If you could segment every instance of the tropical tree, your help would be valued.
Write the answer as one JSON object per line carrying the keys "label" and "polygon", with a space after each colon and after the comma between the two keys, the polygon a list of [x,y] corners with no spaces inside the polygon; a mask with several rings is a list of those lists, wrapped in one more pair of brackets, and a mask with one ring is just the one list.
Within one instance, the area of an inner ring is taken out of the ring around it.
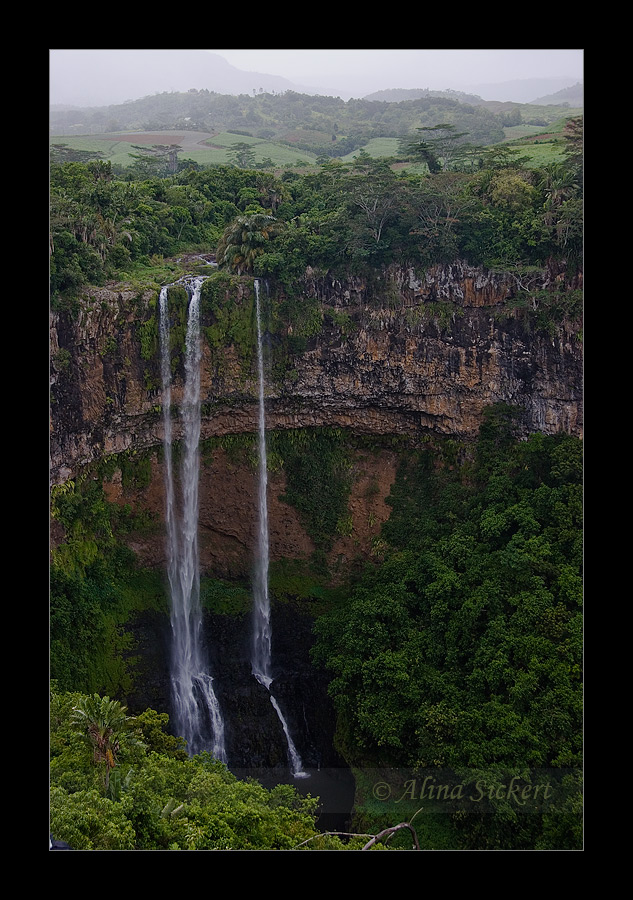
{"label": "tropical tree", "polygon": [[419,238],[422,253],[431,260],[449,260],[457,255],[460,226],[465,214],[475,208],[476,202],[467,189],[469,176],[462,173],[442,172],[424,179],[413,189],[411,203],[415,217],[409,233]]}
{"label": "tropical tree", "polygon": [[419,138],[407,139],[401,142],[401,151],[411,159],[418,160],[426,163],[430,172],[434,174],[446,169],[455,168],[472,154],[473,147],[461,140],[467,136],[468,132],[458,132],[453,124],[443,123],[432,126],[426,126],[416,129],[420,136]]}
{"label": "tropical tree", "polygon": [[399,186],[390,169],[387,161],[371,159],[366,153],[360,155],[354,167],[356,173],[349,182],[350,201],[362,212],[365,224],[372,241],[378,244],[383,237],[385,226],[396,217],[401,207],[401,199],[399,195]]}
{"label": "tropical tree", "polygon": [[245,142],[239,142],[232,145],[227,154],[234,165],[243,168],[253,168],[255,161],[255,154],[251,145]]}
{"label": "tropical tree", "polygon": [[278,180],[272,173],[259,173],[256,179],[256,186],[259,196],[260,202],[265,209],[271,209],[274,215],[282,202],[287,199],[289,194],[288,190],[283,183]]}
{"label": "tropical tree", "polygon": [[578,174],[579,180],[582,181],[583,159],[584,137],[583,116],[567,119],[563,133],[565,140],[564,154],[568,163]]}
{"label": "tropical tree", "polygon": [[68,147],[66,143],[53,143],[50,149],[50,158],[52,163],[78,162],[83,163],[93,160],[102,158],[103,154],[97,151],[82,150]]}
{"label": "tropical tree", "polygon": [[557,213],[565,202],[577,193],[579,186],[574,171],[567,165],[559,163],[553,163],[540,170],[541,178],[541,187],[545,194],[545,201],[544,208],[546,225],[554,225],[558,217]]}
{"label": "tropical tree", "polygon": [[139,145],[132,145],[134,150],[140,151],[129,155],[136,161],[131,168],[135,175],[143,178],[152,176],[165,177],[176,172],[178,167],[178,153],[182,152],[182,147],[177,145],[152,145],[151,147]]}
{"label": "tropical tree", "polygon": [[581,252],[583,235],[582,171],[567,159],[564,163],[554,163],[541,169],[540,187],[544,194],[543,220],[547,228],[552,229],[554,240],[569,256]]}
{"label": "tropical tree", "polygon": [[127,709],[119,702],[106,697],[101,697],[96,693],[91,696],[82,697],[73,709],[72,722],[78,732],[91,747],[95,764],[103,764],[105,768],[104,775],[104,785],[106,794],[108,793],[111,773],[116,766],[121,748],[121,743],[126,737],[131,744],[136,742],[130,730],[135,718],[127,716]]}
{"label": "tropical tree", "polygon": [[264,252],[267,241],[279,233],[281,223],[272,216],[262,213],[253,213],[237,217],[228,227],[223,234],[218,244],[216,255],[218,265],[238,274],[252,273],[255,259]]}

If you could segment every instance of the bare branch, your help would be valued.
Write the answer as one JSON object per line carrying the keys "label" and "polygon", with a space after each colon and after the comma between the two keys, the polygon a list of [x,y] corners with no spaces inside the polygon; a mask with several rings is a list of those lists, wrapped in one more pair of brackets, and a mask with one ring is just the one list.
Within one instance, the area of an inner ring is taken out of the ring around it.
{"label": "bare branch", "polygon": [[413,836],[415,850],[421,850],[419,840],[416,832],[411,823],[422,809],[421,807],[413,815],[410,822],[404,822],[386,829],[375,835],[334,831],[323,832],[315,835],[297,845],[292,849],[296,849],[307,844],[316,838],[323,836],[332,836],[356,838],[371,838],[360,850],[367,850],[383,838],[387,838],[387,840],[400,830],[406,828],[410,830]]}
{"label": "bare branch", "polygon": [[419,841],[415,829],[408,823],[401,823],[384,830],[373,837],[362,848],[363,851],[368,849],[384,837],[390,837],[391,835],[404,828],[408,828],[411,832],[413,836],[415,849],[420,850]]}

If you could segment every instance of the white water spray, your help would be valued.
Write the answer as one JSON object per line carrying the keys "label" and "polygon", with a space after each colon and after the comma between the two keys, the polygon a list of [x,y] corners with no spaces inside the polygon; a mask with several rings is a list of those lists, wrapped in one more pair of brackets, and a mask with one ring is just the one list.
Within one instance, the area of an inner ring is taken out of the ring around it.
{"label": "white water spray", "polygon": [[269,692],[271,702],[279,718],[286,738],[291,769],[295,778],[310,777],[303,769],[303,764],[291,736],[287,723],[275,698],[270,691],[270,686],[273,680],[271,672],[271,642],[270,605],[268,584],[269,554],[269,538],[267,496],[267,456],[265,426],[264,373],[259,284],[257,279],[254,284],[256,305],[258,384],[258,438],[259,460],[258,495],[258,539],[253,589],[254,599],[253,645],[252,668],[253,675]]}
{"label": "white water spray", "polygon": [[[182,507],[180,523],[176,514],[172,457],[171,396],[171,372],[169,339],[168,288],[164,287],[160,293],[161,370],[163,386],[163,396],[168,574],[171,601],[172,655],[171,662],[175,728],[186,739],[190,752],[195,753],[208,748],[218,760],[226,762],[223,721],[201,646],[202,616],[200,602],[200,588],[197,532],[198,522],[199,445],[200,429],[200,357],[199,299],[203,278],[196,278],[187,286],[190,296],[185,359],[186,378],[182,407],[184,449],[181,469]],[[213,735],[211,749],[207,737],[209,732]]]}

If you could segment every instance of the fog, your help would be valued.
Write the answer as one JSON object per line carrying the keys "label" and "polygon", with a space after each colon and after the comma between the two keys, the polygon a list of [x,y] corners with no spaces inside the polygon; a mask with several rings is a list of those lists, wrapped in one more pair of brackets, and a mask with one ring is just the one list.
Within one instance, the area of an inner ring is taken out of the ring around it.
{"label": "fog", "polygon": [[583,51],[578,49],[448,49],[250,49],[246,50],[50,49],[50,101],[52,105],[96,106],[120,103],[156,93],[200,89],[232,94],[271,91],[297,90],[308,93],[332,94],[346,100],[390,88],[445,90],[449,89],[474,93],[486,99],[526,102],[583,80]]}
{"label": "fog", "polygon": [[478,87],[524,79],[563,78],[575,83],[583,79],[583,50],[469,49],[365,49],[297,50],[283,49],[279,50],[213,50],[233,65],[242,69],[274,73],[304,84],[322,88],[339,88],[341,92],[357,97],[388,88],[428,88],[432,90],[455,90],[470,91]]}

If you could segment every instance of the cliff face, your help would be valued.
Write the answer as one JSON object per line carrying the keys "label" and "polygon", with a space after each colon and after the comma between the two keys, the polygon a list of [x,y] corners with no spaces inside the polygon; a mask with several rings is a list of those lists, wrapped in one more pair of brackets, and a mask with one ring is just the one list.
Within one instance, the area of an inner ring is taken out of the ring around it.
{"label": "cliff face", "polygon": [[[459,265],[434,267],[421,277],[406,269],[389,272],[370,287],[362,280],[340,283],[308,272],[302,289],[307,302],[316,303],[322,326],[310,335],[305,346],[288,357],[266,385],[267,423],[270,428],[338,426],[369,434],[439,434],[469,439],[476,435],[484,406],[502,401],[523,407],[523,431],[582,433],[582,348],[578,328],[564,323],[542,334],[531,331],[525,311],[511,305],[526,296],[517,278]],[[93,289],[79,305],[75,315],[51,314],[51,482],[60,484],[88,462],[126,450],[159,446],[163,438],[157,361],[143,357],[140,329],[157,310],[154,290],[140,295],[124,290]],[[204,341],[202,377],[203,437],[255,431],[257,391],[254,364],[246,367],[229,340],[220,348]],[[245,279],[229,302],[244,304],[252,293],[252,283]],[[292,325],[282,323],[271,340],[292,336]],[[171,400],[178,405],[182,385],[176,379]],[[548,273],[537,287],[544,287],[554,277]]]}

